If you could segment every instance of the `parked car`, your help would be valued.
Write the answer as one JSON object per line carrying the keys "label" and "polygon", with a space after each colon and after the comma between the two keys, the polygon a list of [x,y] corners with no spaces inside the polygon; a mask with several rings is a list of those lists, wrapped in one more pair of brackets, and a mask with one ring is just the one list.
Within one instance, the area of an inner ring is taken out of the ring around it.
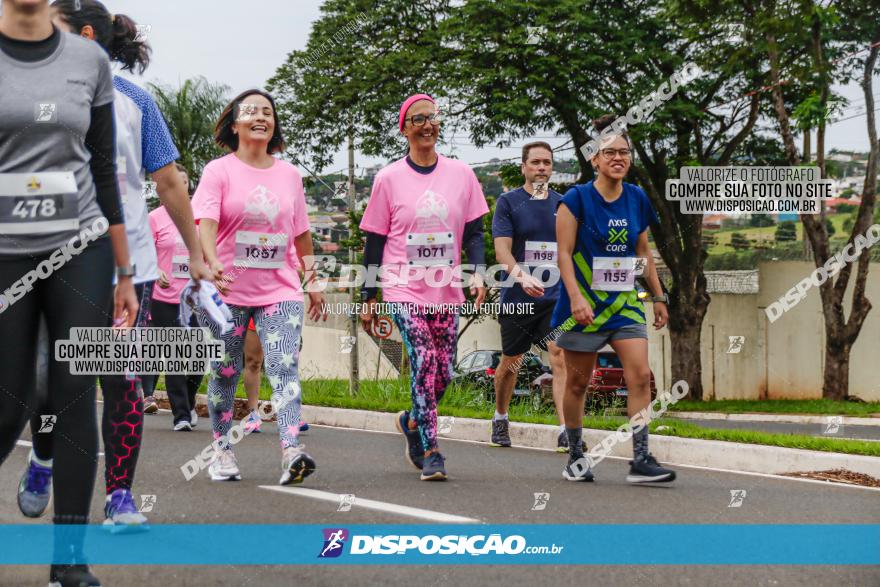
{"label": "parked car", "polygon": [[[594,404],[607,406],[614,403],[615,398],[626,399],[628,393],[621,363],[619,358],[609,344],[597,352],[597,359],[588,390],[587,404]],[[552,404],[552,388],[553,374],[548,370],[532,382],[531,399],[533,406],[536,410],[545,405]],[[656,387],[653,372],[650,380],[651,398],[656,398]]]}
{"label": "parked car", "polygon": [[[500,350],[478,350],[466,354],[455,367],[452,380],[452,384],[467,385],[475,387],[481,392],[486,402],[494,403],[495,399],[494,379],[496,370],[500,362],[502,354]],[[532,353],[526,353],[523,357],[517,376],[513,398],[527,399],[531,396],[534,382],[541,374],[549,373],[550,368],[544,365],[540,358]]]}

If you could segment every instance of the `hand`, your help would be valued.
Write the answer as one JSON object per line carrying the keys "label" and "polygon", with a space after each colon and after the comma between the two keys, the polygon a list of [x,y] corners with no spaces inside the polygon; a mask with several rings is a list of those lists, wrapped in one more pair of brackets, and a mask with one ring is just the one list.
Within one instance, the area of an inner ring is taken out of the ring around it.
{"label": "hand", "polygon": [[131,276],[119,276],[114,292],[114,326],[125,328],[129,328],[133,326],[137,315],[139,306],[132,281]]}
{"label": "hand", "polygon": [[377,299],[373,298],[365,303],[360,316],[362,326],[368,334],[372,334],[374,331],[374,324],[376,320],[375,312],[376,310],[375,304]]}
{"label": "hand", "polygon": [[229,290],[229,285],[234,279],[230,276],[224,276],[224,267],[222,263],[215,259],[215,260],[209,262],[208,267],[212,276],[212,280],[221,294],[226,294]]}
{"label": "hand", "polygon": [[666,302],[654,302],[653,308],[654,314],[654,319],[653,326],[658,330],[664,327],[668,322],[668,308]]}
{"label": "hand", "polygon": [[326,321],[328,317],[328,313],[325,300],[323,294],[319,292],[309,292],[308,294],[310,303],[308,315],[311,320],[318,322],[321,317],[323,317],[323,321]]}
{"label": "hand", "polygon": [[538,298],[544,295],[544,288],[540,281],[536,278],[527,274],[523,274],[518,280],[521,285],[524,292],[529,296]]}
{"label": "hand", "polygon": [[583,325],[589,325],[593,323],[594,317],[592,309],[586,299],[581,295],[577,295],[571,302],[571,308],[572,314],[577,323]]}
{"label": "hand", "polygon": [[470,279],[469,291],[472,296],[475,296],[475,310],[479,311],[487,294],[487,290],[484,284],[482,277],[479,273],[473,273]]}
{"label": "hand", "polygon": [[170,282],[165,272],[160,269],[159,272],[159,278],[157,281],[157,286],[163,289],[170,287]]}
{"label": "hand", "polygon": [[[196,260],[191,258],[189,266],[190,272],[190,276],[195,282],[197,286],[203,280],[211,282],[214,281],[214,271],[202,260]],[[222,264],[221,267],[221,275],[222,273]]]}

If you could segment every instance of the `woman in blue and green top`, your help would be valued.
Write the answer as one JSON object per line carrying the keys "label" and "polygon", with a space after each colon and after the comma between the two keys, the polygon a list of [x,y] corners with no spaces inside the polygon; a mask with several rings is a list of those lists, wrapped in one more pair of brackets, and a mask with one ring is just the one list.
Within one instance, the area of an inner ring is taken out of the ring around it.
{"label": "woman in blue and green top", "polygon": [[[631,144],[625,132],[603,136],[598,153],[590,160],[597,175],[594,181],[572,187],[562,199],[557,211],[558,264],[564,286],[554,311],[551,325],[563,332],[555,342],[564,352],[566,379],[563,409],[570,456],[562,477],[572,481],[593,481],[590,462],[583,454],[581,439],[585,397],[599,350],[608,343],[622,362],[628,391],[628,413],[631,417],[650,404],[650,375],[646,319],[643,305],[635,290],[635,275],[643,273],[652,295],[655,330],[662,328],[668,320],[667,299],[661,288],[648,239],[647,227],[659,221],[647,196],[641,188],[623,181],[631,166]],[[648,450],[648,429],[643,425],[633,436],[633,459],[627,481],[634,483],[673,481],[676,473],[660,466]],[[599,133],[613,122],[614,116],[606,115],[593,122]]]}

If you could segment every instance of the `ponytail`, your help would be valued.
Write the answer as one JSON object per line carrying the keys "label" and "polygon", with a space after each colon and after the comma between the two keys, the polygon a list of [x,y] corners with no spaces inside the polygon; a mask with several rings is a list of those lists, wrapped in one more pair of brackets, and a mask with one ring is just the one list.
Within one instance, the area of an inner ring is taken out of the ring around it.
{"label": "ponytail", "polygon": [[146,41],[140,38],[136,23],[126,15],[112,15],[99,0],[54,0],[52,6],[77,35],[86,26],[91,26],[94,32],[96,41],[109,55],[112,60],[122,64],[124,70],[134,71],[137,67],[139,75],[143,73],[149,64],[151,50]]}

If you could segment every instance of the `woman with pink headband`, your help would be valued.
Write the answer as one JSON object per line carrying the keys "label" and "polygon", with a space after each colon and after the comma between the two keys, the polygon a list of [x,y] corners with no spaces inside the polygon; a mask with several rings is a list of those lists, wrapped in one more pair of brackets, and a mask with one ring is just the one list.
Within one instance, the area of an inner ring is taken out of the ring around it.
{"label": "woman with pink headband", "polygon": [[[446,480],[445,461],[437,445],[437,406],[451,378],[458,333],[458,311],[453,307],[465,301],[462,289],[449,282],[462,281],[461,252],[465,250],[469,262],[478,266],[485,265],[482,218],[489,210],[477,178],[467,164],[439,155],[435,149],[439,133],[440,117],[433,98],[425,94],[417,94],[404,101],[399,114],[399,129],[409,143],[408,155],[383,169],[375,177],[371,196],[359,228],[366,232],[365,264],[385,266],[382,278],[383,301],[392,304],[392,318],[400,331],[412,366],[411,383],[412,409],[398,414],[397,427],[406,438],[406,459],[421,472],[421,480]],[[366,306],[360,318],[369,332],[375,317],[376,288],[367,283],[360,294]],[[471,273],[467,284],[479,307],[485,296],[485,288],[478,273]]]}

